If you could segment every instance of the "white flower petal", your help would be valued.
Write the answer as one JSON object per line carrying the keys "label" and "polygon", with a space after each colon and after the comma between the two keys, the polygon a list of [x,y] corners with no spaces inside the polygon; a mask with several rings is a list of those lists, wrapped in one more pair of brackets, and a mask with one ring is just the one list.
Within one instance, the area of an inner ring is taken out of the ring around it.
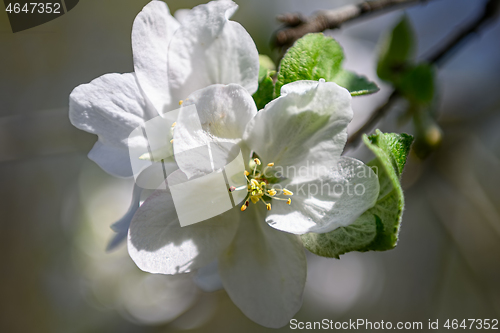
{"label": "white flower petal", "polygon": [[[351,95],[347,90],[331,82],[298,81],[284,86],[281,90],[287,93],[273,101],[257,114],[248,125],[243,138],[247,145],[258,154],[264,164],[275,162],[275,169],[283,171],[283,176],[291,179],[292,175],[287,175],[287,167],[293,166],[295,171],[301,168],[306,168],[310,171],[321,171],[320,168],[309,168],[315,164],[328,163],[333,166],[345,147],[347,136],[347,125],[352,118],[353,114],[351,107]],[[316,173],[308,175],[311,180],[321,175]]]}
{"label": "white flower petal", "polygon": [[139,208],[142,189],[136,185],[134,185],[131,202],[128,210],[123,217],[116,222],[111,225],[111,229],[116,232],[112,239],[108,244],[106,250],[111,251],[121,244],[127,237],[128,231],[131,221],[137,210]]}
{"label": "white flower petal", "polygon": [[[317,87],[319,81],[307,80],[300,80],[285,85],[281,87],[280,94],[280,96],[284,96],[290,93],[294,93],[301,94],[309,90],[313,89]],[[325,81],[320,81],[323,82]]]}
{"label": "white flower petal", "polygon": [[168,6],[162,1],[150,1],[135,18],[132,30],[132,44],[134,64],[134,69],[139,83],[142,89],[152,104],[160,114],[166,112],[170,102],[170,96],[168,88],[167,60],[168,48],[169,44],[174,33],[179,26],[177,20],[171,16]]}
{"label": "white flower petal", "polygon": [[218,272],[218,262],[214,261],[208,265],[200,268],[194,277],[193,280],[200,289],[206,292],[212,292],[223,289],[222,281]]}
{"label": "white flower petal", "polygon": [[[240,148],[245,151],[245,147],[238,146],[247,124],[257,113],[256,106],[250,94],[241,86],[234,84],[229,85],[212,85],[191,94],[183,104],[178,116],[174,132],[174,150],[179,168],[190,177],[198,173],[205,174],[213,169],[220,169],[236,158]],[[248,150],[243,152],[243,158],[248,154]],[[208,154],[208,145],[212,151]],[[209,162],[210,155],[213,161]]]}
{"label": "white flower petal", "polygon": [[108,144],[103,144],[100,139],[95,144],[88,154],[88,158],[93,161],[97,164],[106,172],[114,176],[121,177],[130,177],[134,174],[131,168],[130,156],[129,158],[128,150],[115,146]]}
{"label": "white flower petal", "polygon": [[[99,140],[88,156],[110,174],[123,177],[132,177],[132,171],[128,154],[128,136],[136,128],[155,115],[147,108],[133,73],[127,74],[107,74],[96,79],[87,84],[81,85],[74,89],[70,96],[70,106],[69,115],[71,123],[76,127],[85,131],[98,135]],[[147,151],[147,143],[145,139],[138,138],[133,143]]]}
{"label": "white flower petal", "polygon": [[306,258],[302,244],[298,236],[278,231],[270,227],[264,223],[265,207],[252,205],[243,213],[245,217],[241,219],[237,234],[232,244],[219,258],[219,271],[224,287],[232,300],[243,312],[249,318],[263,326],[276,328],[284,326],[301,307],[303,291],[306,279]]}
{"label": "white flower petal", "polygon": [[168,191],[158,190],[151,195],[137,211],[131,223],[128,238],[128,250],[131,257],[140,269],[152,273],[172,274],[183,273],[205,266],[215,260],[218,256],[231,242],[238,227],[238,215],[235,209],[200,223],[184,227],[180,226],[174,206],[171,195]]}
{"label": "white flower petal", "polygon": [[189,17],[189,13],[191,10],[192,9],[188,9],[180,8],[182,9],[177,9],[174,14],[175,19],[181,24],[184,24],[184,20]]}
{"label": "white flower petal", "polygon": [[251,95],[257,90],[259,65],[258,52],[252,39],[246,30],[238,23],[229,20],[230,16],[236,11],[237,5],[231,1],[214,1],[195,7],[183,18],[183,24],[175,33],[170,44],[168,54],[168,65],[169,83],[173,98],[184,100],[188,95],[197,90],[213,84],[227,84],[232,83],[239,84],[248,90]]}
{"label": "white flower petal", "polygon": [[184,227],[193,224],[202,222],[219,215],[233,208],[224,175],[221,171],[210,173],[204,176],[192,179],[188,179],[184,173],[178,170],[168,176],[167,180],[171,195],[173,200],[180,225]]}
{"label": "white flower petal", "polygon": [[336,169],[318,179],[302,182],[300,177],[285,187],[293,192],[291,206],[281,202],[273,202],[272,209],[265,220],[274,228],[296,234],[303,234],[308,232],[325,233],[342,226],[350,225],[364,212],[375,205],[379,192],[379,186],[378,177],[372,169],[361,161],[348,157],[340,157]]}

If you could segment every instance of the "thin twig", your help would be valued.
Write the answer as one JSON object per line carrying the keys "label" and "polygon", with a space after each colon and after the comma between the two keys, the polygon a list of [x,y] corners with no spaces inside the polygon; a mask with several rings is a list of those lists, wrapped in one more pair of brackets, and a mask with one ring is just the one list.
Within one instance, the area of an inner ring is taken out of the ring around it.
{"label": "thin twig", "polygon": [[278,31],[275,36],[274,44],[278,47],[289,47],[297,40],[308,33],[321,32],[328,29],[334,29],[340,27],[343,23],[366,16],[366,15],[391,9],[396,9],[401,6],[419,3],[424,3],[430,0],[376,0],[372,1],[368,1],[355,5],[349,5],[333,10],[325,10],[317,12],[313,17],[303,17],[301,14],[291,13],[284,14],[277,17],[278,20],[285,24],[285,27]]}
{"label": "thin twig", "polygon": [[500,0],[491,0],[486,3],[483,12],[480,16],[479,15],[476,19],[460,30],[446,42],[440,44],[444,44],[441,49],[436,51],[431,55],[426,58],[428,62],[433,64],[440,65],[443,61],[447,57],[454,51],[456,51],[458,45],[465,41],[468,36],[479,31],[486,24],[497,15],[500,9]]}
{"label": "thin twig", "polygon": [[[500,0],[489,0],[484,7],[483,13],[470,23],[463,28],[457,33],[453,33],[453,37],[447,37],[447,41],[439,43],[444,45],[424,60],[432,64],[437,66],[442,65],[447,58],[453,53],[457,51],[459,47],[463,45],[463,41],[470,35],[477,32],[486,26],[498,13],[500,9]],[[397,90],[394,90],[386,102],[375,110],[365,124],[349,137],[345,149],[352,148],[358,144],[363,134],[368,132],[373,129],[376,125],[391,108],[401,95]]]}

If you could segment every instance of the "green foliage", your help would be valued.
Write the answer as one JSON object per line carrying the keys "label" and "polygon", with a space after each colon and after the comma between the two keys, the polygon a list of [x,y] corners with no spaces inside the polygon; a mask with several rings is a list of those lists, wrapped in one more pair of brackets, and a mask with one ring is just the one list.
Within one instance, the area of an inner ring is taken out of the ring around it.
{"label": "green foliage", "polygon": [[310,251],[318,255],[326,257],[337,258],[342,254],[352,251],[384,251],[394,248],[397,242],[404,204],[404,198],[400,183],[400,178],[404,168],[413,137],[407,134],[383,133],[377,130],[375,135],[363,137],[364,143],[374,154],[376,158],[368,163],[378,174],[380,189],[379,195],[375,206],[366,211],[352,224],[346,227],[341,227],[328,233],[320,234],[310,233],[301,236],[304,246]]}
{"label": "green foliage", "polygon": [[432,111],[436,104],[435,71],[433,65],[423,62],[415,63],[413,58],[416,45],[414,33],[408,18],[404,16],[382,43],[381,51],[377,68],[377,73],[380,78],[391,83],[402,96],[408,100],[408,107],[401,119],[413,119],[416,131],[415,152],[420,158],[425,158],[441,143],[442,132],[436,121],[436,114]]}
{"label": "green foliage", "polygon": [[308,233],[301,236],[303,244],[310,252],[320,256],[332,258],[339,258],[339,255],[354,251],[363,251],[369,244],[373,242],[377,234],[377,226],[374,215],[365,212],[352,224],[346,227],[340,227],[330,232],[321,234],[315,233]]}
{"label": "green foliage", "polygon": [[413,56],[415,49],[414,45],[415,41],[414,32],[408,19],[405,15],[402,20],[397,24],[389,35],[385,39],[382,43],[381,51],[377,68],[377,73],[380,78],[387,81],[393,82],[397,80],[400,73],[404,71],[406,65],[412,61]]}
{"label": "green foliage", "polygon": [[349,71],[345,70],[341,70],[334,78],[332,81],[345,88],[350,91],[352,96],[357,96],[375,93],[380,89],[375,83],[368,80],[365,76],[361,76]]}
{"label": "green foliage", "polygon": [[258,110],[263,109],[267,103],[269,103],[274,97],[274,85],[273,76],[276,74],[274,62],[267,56],[263,55],[259,55],[259,60],[260,64],[258,81],[259,81],[258,89],[252,96],[256,104]]}
{"label": "green foliage", "polygon": [[435,87],[434,83],[435,77],[434,69],[430,64],[424,63],[415,64],[413,58],[416,47],[414,32],[408,19],[405,15],[402,20],[395,26],[390,35],[387,36],[383,42],[377,68],[377,73],[380,78],[393,84],[396,89],[413,104],[427,106],[433,101]]}
{"label": "green foliage", "polygon": [[417,157],[424,159],[438,147],[441,143],[443,134],[441,129],[434,118],[432,107],[436,107],[433,105],[428,108],[421,108],[413,111],[413,119],[416,132],[416,138],[413,147],[413,151]]}
{"label": "green foliage", "polygon": [[344,58],[344,54],[341,46],[335,40],[320,33],[309,34],[299,39],[287,52],[281,61],[275,87],[275,95],[279,97],[281,88],[284,85],[299,80],[312,80],[316,81],[322,78],[330,82],[335,82],[349,90],[353,96],[373,93],[379,90],[376,84],[357,74],[343,70],[342,65]]}
{"label": "green foliage", "polygon": [[276,72],[267,70],[263,77],[259,81],[258,90],[254,93],[253,98],[256,104],[258,111],[264,108],[266,104],[273,100],[274,96],[274,86],[273,77]]}
{"label": "green foliage", "polygon": [[433,67],[426,63],[422,63],[417,65],[409,67],[403,74],[400,82],[399,89],[404,96],[413,104],[420,105],[430,105],[434,98],[434,77],[435,75]]}
{"label": "green foliage", "polygon": [[259,65],[260,63],[259,72],[259,81],[260,81],[266,76],[269,71],[276,71],[276,67],[274,63],[271,58],[266,55],[259,55]]}

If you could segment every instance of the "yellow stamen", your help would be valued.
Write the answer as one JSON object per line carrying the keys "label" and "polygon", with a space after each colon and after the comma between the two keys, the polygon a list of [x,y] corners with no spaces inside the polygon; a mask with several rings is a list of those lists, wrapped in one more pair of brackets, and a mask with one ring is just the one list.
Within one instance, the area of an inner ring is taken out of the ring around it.
{"label": "yellow stamen", "polygon": [[247,208],[249,203],[247,200],[241,207],[241,211],[245,211]]}
{"label": "yellow stamen", "polygon": [[290,191],[286,189],[284,189],[282,190],[284,195],[291,195],[289,196],[293,195],[293,192]]}
{"label": "yellow stamen", "polygon": [[174,128],[176,126],[176,122],[174,122],[171,127]]}
{"label": "yellow stamen", "polygon": [[287,204],[290,205],[292,200],[291,199],[290,197],[287,201]]}
{"label": "yellow stamen", "polygon": [[261,165],[261,163],[260,159],[256,158],[255,157],[254,161],[257,165]]}
{"label": "yellow stamen", "polygon": [[170,143],[173,143],[174,141],[174,139],[170,140]]}
{"label": "yellow stamen", "polygon": [[256,187],[260,186],[259,185],[258,181],[254,179],[251,180],[251,185],[255,186]]}
{"label": "yellow stamen", "polygon": [[271,196],[273,196],[277,194],[276,190],[274,189],[270,189],[272,190],[268,190],[268,194]]}
{"label": "yellow stamen", "polygon": [[268,203],[266,205],[267,210],[270,211],[271,209],[271,205],[272,204]]}
{"label": "yellow stamen", "polygon": [[251,174],[246,170],[245,169],[244,174],[245,176],[249,176]]}
{"label": "yellow stamen", "polygon": [[183,104],[183,100],[180,100],[179,103],[179,105],[182,105]]}
{"label": "yellow stamen", "polygon": [[274,166],[274,162],[270,162],[272,163],[268,163],[267,166],[271,167]]}

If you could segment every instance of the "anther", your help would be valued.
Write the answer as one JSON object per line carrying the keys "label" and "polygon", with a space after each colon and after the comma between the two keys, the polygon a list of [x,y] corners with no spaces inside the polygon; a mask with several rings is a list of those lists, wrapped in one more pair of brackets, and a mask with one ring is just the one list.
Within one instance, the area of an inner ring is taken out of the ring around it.
{"label": "anther", "polygon": [[270,211],[271,209],[271,205],[272,204],[268,203],[266,205],[267,210]]}
{"label": "anther", "polygon": [[290,205],[291,205],[291,201],[292,201],[290,197],[287,201],[287,204]]}
{"label": "anther", "polygon": [[261,165],[261,163],[260,159],[256,158],[254,158],[254,162],[258,165]]}
{"label": "anther", "polygon": [[293,192],[290,191],[286,189],[284,189],[282,190],[284,195],[291,195],[289,196],[293,195]]}
{"label": "anther", "polygon": [[233,192],[237,189],[233,186],[232,186],[229,188],[229,192]]}
{"label": "anther", "polygon": [[176,122],[174,122],[171,126],[173,129],[176,125]]}
{"label": "anther", "polygon": [[271,167],[274,166],[274,162],[270,162],[272,163],[268,163],[267,166]]}
{"label": "anther", "polygon": [[270,189],[272,190],[268,190],[268,194],[271,196],[277,195],[275,194],[277,193],[275,189]]}
{"label": "anther", "polygon": [[183,100],[180,100],[179,103],[179,105],[182,105],[183,104]]}
{"label": "anther", "polygon": [[245,176],[249,176],[250,173],[246,170],[245,169],[244,174]]}
{"label": "anther", "polygon": [[249,204],[249,202],[247,201],[241,206],[240,210],[241,208],[241,211],[245,211],[247,208]]}

